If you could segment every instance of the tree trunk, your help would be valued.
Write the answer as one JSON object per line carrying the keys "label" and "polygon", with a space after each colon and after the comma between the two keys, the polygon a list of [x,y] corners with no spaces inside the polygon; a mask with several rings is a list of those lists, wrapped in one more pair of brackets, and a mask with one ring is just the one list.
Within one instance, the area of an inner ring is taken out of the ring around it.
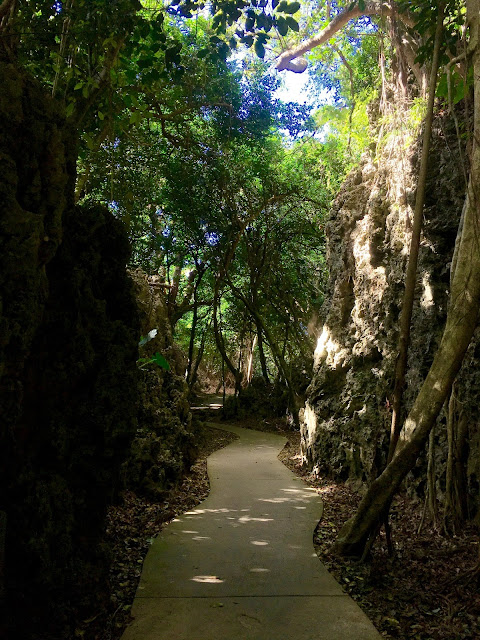
{"label": "tree trunk", "polygon": [[467,492],[467,484],[466,469],[468,458],[468,421],[465,413],[462,410],[458,418],[457,431],[455,469],[455,480],[457,492],[457,496],[458,504],[457,503],[458,512],[462,521],[469,518]]}
{"label": "tree trunk", "polygon": [[441,342],[427,377],[405,422],[404,441],[400,449],[381,475],[374,481],[363,498],[355,515],[347,521],[341,530],[334,546],[336,552],[343,555],[361,555],[368,538],[385,516],[392,499],[407,474],[413,467],[424,446],[437,417],[449,393],[454,380],[459,370],[477,324],[480,301],[480,78],[480,51],[479,40],[480,0],[467,0],[467,18],[470,29],[470,45],[473,53],[475,102],[474,111],[474,130],[471,172],[468,187],[463,230],[459,246],[446,323]]}
{"label": "tree trunk", "polygon": [[230,286],[232,291],[237,298],[243,302],[251,314],[256,324],[264,335],[268,343],[278,368],[286,383],[290,400],[290,408],[295,426],[299,428],[299,404],[289,372],[288,367],[282,352],[275,341],[262,317],[256,307],[255,301],[251,300],[229,281]]}
{"label": "tree trunk", "polygon": [[194,349],[196,333],[196,329],[198,321],[198,295],[197,291],[198,287],[197,284],[194,289],[193,296],[193,312],[192,325],[190,334],[188,355],[188,359],[186,379],[190,389],[192,385],[192,372]]}
{"label": "tree trunk", "polygon": [[208,331],[211,325],[209,323],[202,334],[200,346],[197,353],[192,369],[188,383],[190,390],[192,389],[197,380],[198,371],[203,355],[205,347],[206,339]]}
{"label": "tree trunk", "polygon": [[247,369],[247,383],[248,385],[251,381],[253,376],[253,368],[254,352],[257,342],[257,336],[256,334],[253,338],[249,355]]}
{"label": "tree trunk", "polygon": [[405,281],[405,289],[399,325],[399,334],[398,355],[396,364],[394,389],[392,399],[392,416],[388,462],[392,460],[399,438],[401,427],[401,415],[409,348],[411,320],[413,309],[421,231],[422,227],[427,176],[428,160],[430,148],[437,75],[438,73],[441,38],[443,30],[444,9],[442,3],[439,8],[435,36],[435,45],[430,79],[427,111],[425,120],[421,163],[418,181],[412,232],[407,270]]}
{"label": "tree trunk", "polygon": [[447,427],[448,454],[447,458],[445,495],[443,525],[445,533],[455,535],[459,532],[466,515],[466,486],[464,466],[465,462],[465,449],[468,424],[464,413],[453,389],[448,404]]}
{"label": "tree trunk", "polygon": [[298,398],[295,392],[287,364],[283,355],[270,333],[269,329],[256,309],[251,304],[249,310],[250,310],[256,322],[260,327],[270,347],[272,354],[283,377],[286,383],[290,399],[290,408],[295,426],[299,427],[299,403]]}
{"label": "tree trunk", "polygon": [[448,449],[445,481],[446,483],[445,491],[444,514],[444,528],[447,533],[451,531],[454,535],[458,526],[455,510],[454,471],[455,447],[455,421],[456,417],[455,406],[456,405],[455,398],[454,388],[452,385],[452,390],[450,394],[448,402],[447,421],[447,437]]}
{"label": "tree trunk", "polygon": [[218,350],[222,356],[222,360],[233,375],[235,382],[235,391],[236,395],[240,395],[242,389],[241,385],[242,379],[242,374],[234,365],[228,356],[220,327],[218,321],[218,317],[217,313],[219,308],[220,302],[219,284],[217,281],[215,288],[213,306],[213,316],[214,334]]}
{"label": "tree trunk", "polygon": [[437,503],[436,480],[435,457],[435,424],[431,430],[429,436],[428,458],[427,471],[427,494],[428,508],[433,525],[436,530],[438,529],[438,508]]}
{"label": "tree trunk", "polygon": [[261,326],[257,323],[257,330],[258,342],[259,356],[261,365],[262,373],[264,379],[269,385],[270,382],[264,349],[263,343],[263,339],[262,330]]}

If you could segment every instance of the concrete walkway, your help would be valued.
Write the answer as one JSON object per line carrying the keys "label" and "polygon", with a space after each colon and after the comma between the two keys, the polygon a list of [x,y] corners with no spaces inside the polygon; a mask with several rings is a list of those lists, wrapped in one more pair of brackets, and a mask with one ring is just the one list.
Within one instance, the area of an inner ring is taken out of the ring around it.
{"label": "concrete walkway", "polygon": [[225,425],[226,430],[236,433],[240,439],[210,456],[207,463],[212,488],[209,497],[195,509],[177,518],[157,537],[147,555],[132,612],[135,618],[121,640],[378,640],[380,636],[366,616],[320,563],[313,549],[313,531],[322,513],[322,504],[318,495],[276,459],[286,440],[277,435],[247,430]]}

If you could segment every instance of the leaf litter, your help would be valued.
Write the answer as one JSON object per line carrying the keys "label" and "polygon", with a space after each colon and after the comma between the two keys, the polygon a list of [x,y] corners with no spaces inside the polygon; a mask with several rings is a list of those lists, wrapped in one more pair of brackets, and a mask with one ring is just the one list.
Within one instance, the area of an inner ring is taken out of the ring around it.
{"label": "leaf litter", "polygon": [[480,636],[480,577],[478,528],[473,524],[466,524],[462,532],[454,537],[446,537],[427,525],[418,534],[423,508],[422,503],[403,494],[396,497],[391,508],[391,526],[395,554],[389,558],[383,529],[375,543],[370,560],[364,563],[335,556],[330,550],[343,523],[353,515],[362,497],[352,485],[314,476],[302,466],[300,456],[300,433],[289,435],[289,441],[280,456],[282,462],[311,486],[318,489],[324,503],[324,513],[314,535],[314,544],[318,556],[345,590],[360,606],[378,629],[383,638],[406,640],[478,640]]}
{"label": "leaf litter", "polygon": [[[317,555],[350,596],[358,603],[386,640],[478,640],[480,636],[480,596],[479,539],[477,527],[470,523],[456,537],[445,537],[426,525],[418,535],[423,505],[405,495],[398,495],[392,506],[391,522],[395,555],[389,558],[383,530],[375,543],[370,561],[363,563],[333,555],[330,549],[342,525],[355,511],[361,497],[353,485],[315,476],[302,466],[300,454],[300,434],[278,424],[269,424],[264,420],[260,429],[281,432],[289,438],[279,457],[282,462],[321,494],[324,504],[323,516],[315,531],[314,542]],[[180,484],[161,503],[126,491],[120,504],[109,509],[105,541],[112,557],[110,610],[85,622],[77,635],[85,640],[118,640],[131,619],[130,612],[145,556],[156,535],[175,517],[199,504],[209,493],[206,457],[229,443],[237,437],[228,432],[208,427],[205,431],[205,440],[196,462]],[[249,428],[257,426],[251,420],[237,425]]]}

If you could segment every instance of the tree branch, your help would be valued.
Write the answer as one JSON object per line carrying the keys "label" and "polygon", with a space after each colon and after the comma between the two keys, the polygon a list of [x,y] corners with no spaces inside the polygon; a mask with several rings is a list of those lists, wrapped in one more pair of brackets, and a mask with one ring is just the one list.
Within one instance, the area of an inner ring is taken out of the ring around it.
{"label": "tree branch", "polygon": [[0,21],[6,16],[14,5],[16,0],[4,0],[0,5]]}
{"label": "tree branch", "polygon": [[307,65],[305,60],[293,62],[298,58],[314,48],[323,44],[331,38],[349,22],[354,19],[364,16],[381,16],[396,17],[409,27],[414,27],[414,21],[408,14],[400,13],[398,8],[394,2],[377,2],[365,2],[365,7],[362,11],[357,3],[336,16],[321,32],[312,38],[282,53],[279,57],[275,67],[278,71],[285,70],[291,70],[295,72],[301,72],[305,70]]}

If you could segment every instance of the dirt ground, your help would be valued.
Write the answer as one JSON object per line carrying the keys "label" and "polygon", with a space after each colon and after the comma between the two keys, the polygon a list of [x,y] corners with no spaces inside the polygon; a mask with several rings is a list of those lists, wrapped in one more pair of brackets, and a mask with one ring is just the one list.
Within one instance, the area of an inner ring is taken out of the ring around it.
{"label": "dirt ground", "polygon": [[[469,524],[459,536],[448,538],[440,535],[427,525],[417,534],[423,507],[404,496],[398,497],[392,508],[392,525],[395,556],[389,559],[384,536],[379,536],[369,562],[361,563],[334,557],[329,550],[342,523],[353,514],[360,497],[350,486],[311,476],[300,464],[298,433],[286,431],[283,421],[266,421],[260,423],[251,420],[238,425],[283,433],[288,437],[288,443],[279,457],[286,466],[318,490],[324,501],[324,514],[314,534],[314,544],[319,557],[345,589],[362,607],[385,639],[446,640],[480,639],[480,573],[478,561],[479,541],[477,529]],[[229,444],[236,436],[216,428],[206,427],[205,438],[197,461],[183,481],[163,502],[153,502],[129,492],[124,493],[123,503],[109,510],[106,543],[111,550],[113,561],[111,576],[112,598],[110,610],[85,621],[78,630],[78,637],[87,640],[117,640],[130,620],[130,611],[145,555],[153,539],[171,519],[198,504],[208,495],[209,485],[205,460],[212,452]]]}

